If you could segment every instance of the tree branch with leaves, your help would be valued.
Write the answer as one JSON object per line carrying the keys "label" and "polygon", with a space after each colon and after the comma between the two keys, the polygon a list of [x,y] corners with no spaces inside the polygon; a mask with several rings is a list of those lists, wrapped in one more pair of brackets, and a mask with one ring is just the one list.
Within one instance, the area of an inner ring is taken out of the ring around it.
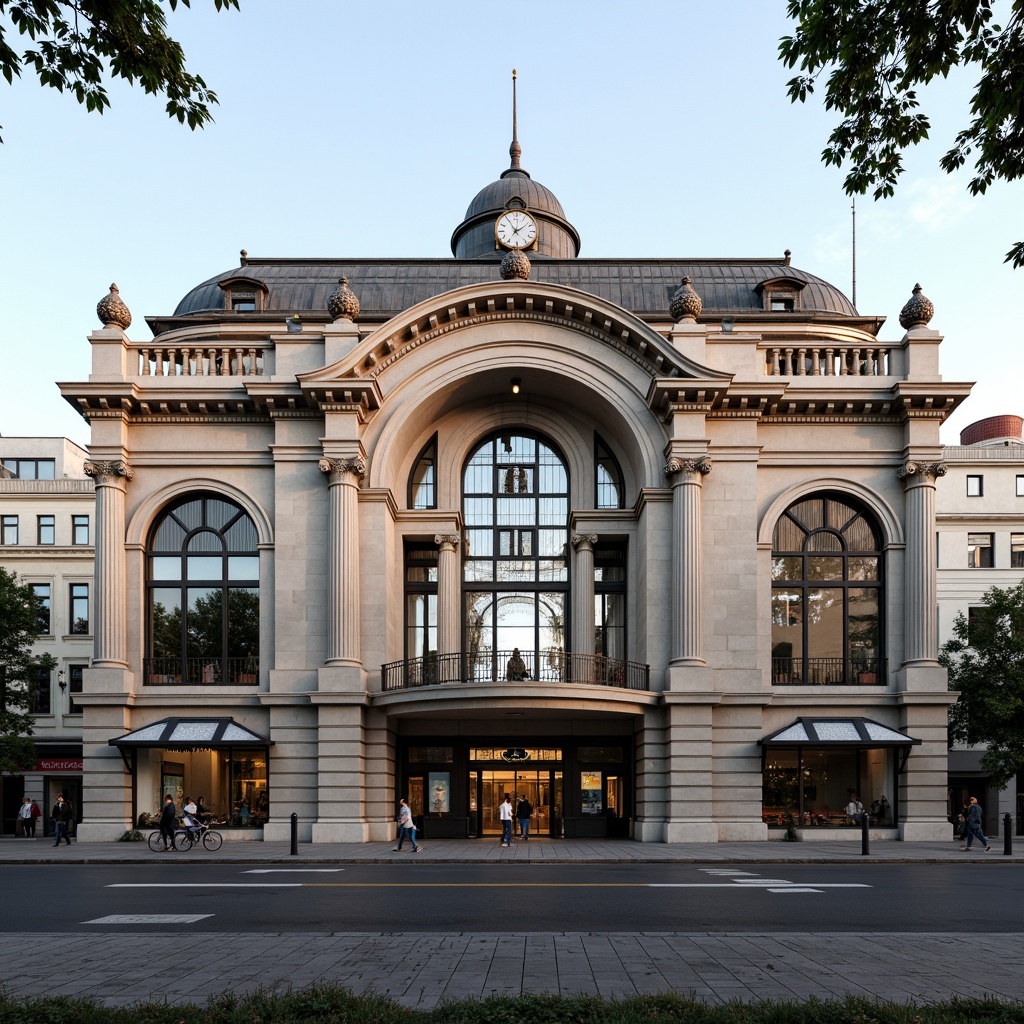
{"label": "tree branch with leaves", "polygon": [[[168,115],[194,130],[214,121],[210,109],[218,100],[203,78],[188,71],[182,46],[166,34],[166,12],[157,0],[0,0],[0,70],[9,85],[27,68],[34,71],[41,85],[72,94],[87,110],[101,113],[111,105],[104,82],[112,76],[141,86],[147,94],[164,94]],[[237,9],[240,0],[213,0],[216,10]],[[16,34],[27,38],[31,45],[19,54],[11,43]],[[165,0],[172,13],[180,5],[190,7],[190,0]]]}
{"label": "tree branch with leaves", "polygon": [[[825,107],[842,115],[821,156],[827,165],[850,164],[843,187],[850,196],[872,191],[875,200],[893,195],[897,179],[904,171],[903,152],[929,137],[930,121],[920,109],[917,90],[958,67],[969,67],[980,73],[972,98],[969,125],[959,133],[939,164],[949,174],[973,159],[975,174],[967,186],[972,195],[982,195],[998,178],[1010,183],[1024,176],[1024,0],[789,0],[787,15],[798,24],[793,35],[781,38],[779,50],[784,66],[801,70],[786,86],[791,102],[805,102],[820,78],[826,74]],[[1004,257],[1016,267],[1024,266],[1024,242],[1017,242]],[[994,22],[995,8],[1007,10],[1005,26]]]}

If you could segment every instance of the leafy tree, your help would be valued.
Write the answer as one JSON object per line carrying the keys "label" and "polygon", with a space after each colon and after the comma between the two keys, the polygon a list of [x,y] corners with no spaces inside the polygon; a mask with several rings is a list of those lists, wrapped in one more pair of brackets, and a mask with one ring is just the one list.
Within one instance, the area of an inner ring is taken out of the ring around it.
{"label": "leafy tree", "polygon": [[[202,78],[187,71],[182,46],[166,34],[166,14],[159,0],[0,0],[0,69],[9,85],[25,66],[35,71],[41,85],[69,92],[90,111],[101,113],[110,104],[103,78],[115,77],[140,86],[149,94],[164,94],[167,114],[194,130],[213,120],[210,108],[218,99]],[[31,46],[19,55],[11,45],[12,29],[29,39]],[[216,10],[238,8],[239,0],[213,0]],[[190,4],[190,0],[165,0],[171,11]]]}
{"label": "leafy tree", "polygon": [[[920,109],[916,90],[963,64],[980,72],[972,99],[970,124],[959,133],[939,164],[948,173],[960,168],[973,156],[975,175],[967,186],[973,195],[983,194],[998,177],[1010,183],[1024,175],[1024,0],[788,0],[788,16],[797,22],[795,34],[781,38],[779,49],[782,61],[789,69],[798,65],[801,73],[788,82],[790,100],[804,102],[826,70],[825,109],[839,111],[843,119],[830,136],[822,155],[825,163],[837,166],[850,159],[844,190],[851,196],[873,190],[874,199],[891,196],[903,168],[902,151],[928,137],[930,122]],[[1005,257],[1016,267],[1024,266],[1024,242],[1017,242]],[[1005,27],[993,21],[995,6],[1005,6],[1008,16]]]}
{"label": "leafy tree", "polygon": [[955,620],[952,638],[942,646],[938,661],[948,669],[950,689],[961,691],[958,702],[949,709],[950,738],[972,744],[988,745],[980,764],[1000,789],[1024,767],[1024,582],[1013,588],[992,588],[984,595],[984,604],[975,610],[968,630],[968,619],[961,613]]}
{"label": "leafy tree", "polygon": [[51,669],[55,662],[49,655],[34,659],[31,653],[32,644],[38,632],[40,602],[31,585],[22,583],[16,575],[0,567],[0,772],[20,773],[31,768],[37,758],[31,738],[32,722],[30,713],[31,687],[35,684],[40,667]]}

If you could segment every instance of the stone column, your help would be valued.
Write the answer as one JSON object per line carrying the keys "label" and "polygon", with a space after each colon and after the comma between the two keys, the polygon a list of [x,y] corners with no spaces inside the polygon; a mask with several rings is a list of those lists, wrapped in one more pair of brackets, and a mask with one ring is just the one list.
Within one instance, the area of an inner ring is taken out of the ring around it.
{"label": "stone column", "polygon": [[703,476],[711,471],[711,460],[706,456],[688,459],[670,457],[664,471],[672,481],[673,492],[672,635],[671,659],[673,663],[704,665],[702,642],[702,561],[700,496]]}
{"label": "stone column", "polygon": [[937,479],[946,473],[946,466],[940,462],[929,463],[908,461],[897,471],[906,489],[905,662],[923,661],[936,662],[938,654],[938,628],[936,619],[937,591],[935,489]]}
{"label": "stone column", "polygon": [[86,462],[84,469],[86,474],[94,479],[96,490],[95,557],[93,608],[94,668],[127,668],[125,524],[125,504],[126,484],[135,475],[128,463],[122,460],[101,462]]}
{"label": "stone column", "polygon": [[571,537],[571,543],[575,551],[575,562],[573,576],[573,596],[571,641],[573,653],[582,656],[594,655],[595,623],[594,596],[594,546],[598,540],[597,534],[582,534],[574,533]]}
{"label": "stone column", "polygon": [[360,478],[366,473],[365,460],[357,456],[352,458],[324,458],[319,461],[319,469],[328,475],[330,491],[328,526],[327,650],[327,664],[359,663],[360,659],[358,487]]}
{"label": "stone column", "polygon": [[443,655],[457,654],[460,649],[460,580],[458,554],[460,539],[459,534],[435,535],[434,541],[439,547],[438,578],[438,632],[437,636],[438,654]]}

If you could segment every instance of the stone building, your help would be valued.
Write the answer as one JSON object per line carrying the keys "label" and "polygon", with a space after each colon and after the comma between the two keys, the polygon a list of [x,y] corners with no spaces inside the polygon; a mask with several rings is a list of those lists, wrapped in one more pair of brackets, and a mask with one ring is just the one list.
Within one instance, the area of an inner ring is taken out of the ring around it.
{"label": "stone building", "polygon": [[359,842],[391,837],[396,798],[407,794],[428,838],[497,834],[496,807],[505,793],[526,794],[538,812],[533,834],[566,837],[617,835],[648,841],[758,840],[790,820],[823,836],[848,836],[847,801],[857,791],[882,838],[946,837],[946,676],[937,663],[935,486],[942,454],[938,427],[969,393],[969,384],[943,382],[931,303],[915,288],[900,317],[903,335],[882,340],[883,318],[859,313],[840,290],[780,256],[752,259],[587,259],[559,200],[526,172],[514,137],[509,168],[476,195],[451,237],[452,259],[253,259],[193,287],[170,315],[149,317],[153,340],[136,341],[116,289],[100,303],[90,379],[60,389],[91,424],[90,468],[97,490],[95,657],[85,683],[85,838],[109,838],[167,793],[201,794],[238,837],[285,838],[294,811],[304,840]]}

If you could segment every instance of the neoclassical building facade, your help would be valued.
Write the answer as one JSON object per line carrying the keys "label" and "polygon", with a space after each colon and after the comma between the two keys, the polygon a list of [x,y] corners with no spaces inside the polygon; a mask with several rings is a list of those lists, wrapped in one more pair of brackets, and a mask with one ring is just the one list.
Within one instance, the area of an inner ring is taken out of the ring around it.
{"label": "neoclassical building facade", "polygon": [[559,838],[612,835],[653,842],[758,840],[787,825],[848,838],[847,802],[857,792],[881,838],[946,838],[947,684],[937,656],[935,491],[943,473],[939,427],[971,387],[942,381],[931,304],[917,288],[901,314],[902,336],[883,341],[882,318],[860,314],[836,287],[792,265],[789,254],[765,259],[587,259],[558,199],[523,170],[515,140],[509,169],[478,193],[451,237],[452,259],[252,259],[194,287],[169,316],[150,317],[153,340],[133,341],[130,314],[115,290],[100,303],[90,379],[60,387],[91,424],[89,473],[96,484],[95,653],[84,683],[83,839],[109,839],[170,794],[203,795],[219,821],[239,837],[285,838],[294,811],[303,841],[360,842],[390,838],[397,797],[408,796],[428,838],[496,836],[502,796],[526,794],[537,811],[533,833]]}

